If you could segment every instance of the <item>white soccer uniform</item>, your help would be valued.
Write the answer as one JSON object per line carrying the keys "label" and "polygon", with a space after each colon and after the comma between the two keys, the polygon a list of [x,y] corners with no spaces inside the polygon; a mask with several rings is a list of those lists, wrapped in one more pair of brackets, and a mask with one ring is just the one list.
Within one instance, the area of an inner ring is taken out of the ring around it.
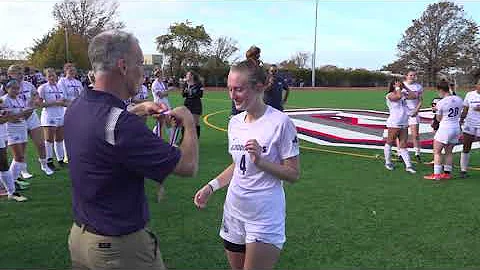
{"label": "white soccer uniform", "polygon": [[464,100],[463,106],[468,107],[468,112],[464,124],[463,128],[463,132],[469,134],[473,136],[480,137],[480,94],[475,90],[467,93]]}
{"label": "white soccer uniform", "polygon": [[[38,94],[36,89],[34,85],[29,82],[23,80],[20,86],[20,94],[17,96],[24,101],[26,107],[31,107],[32,105],[33,100],[32,100],[34,96]],[[30,117],[26,119],[27,126],[27,130],[32,130],[37,128],[40,127],[40,121],[37,113],[35,109],[34,111]]]}
{"label": "white soccer uniform", "polygon": [[[83,90],[83,86],[81,82],[78,80],[73,78],[71,79],[65,77],[61,77],[63,78],[60,78],[57,84],[57,85],[63,93],[65,99],[69,101],[72,101],[79,97]],[[68,108],[64,107],[64,111]]]}
{"label": "white soccer uniform", "polygon": [[147,100],[148,98],[148,89],[143,83],[138,91],[138,93],[133,97],[135,98],[130,98],[126,100],[124,100],[124,103],[128,106],[134,104],[133,100],[141,100],[139,101]]}
{"label": "white soccer uniform", "polygon": [[268,161],[279,164],[282,160],[299,155],[299,143],[295,126],[288,116],[272,107],[268,106],[263,116],[252,123],[245,123],[246,111],[231,118],[228,128],[229,152],[232,156],[235,165],[233,176],[229,185],[225,201],[222,225],[220,235],[223,239],[236,244],[244,244],[258,241],[275,245],[281,249],[286,239],[285,234],[285,197],[282,181],[274,176],[257,168],[250,158],[250,154],[245,149],[246,142],[251,139],[256,139],[263,149],[262,158]]}
{"label": "white soccer uniform", "polygon": [[169,102],[168,97],[160,98],[156,95],[160,92],[164,92],[168,91],[168,87],[166,83],[158,80],[157,78],[153,83],[152,86],[152,93],[154,98],[154,102],[156,103],[160,103],[161,102],[168,106],[168,108],[171,108]]}
{"label": "white soccer uniform", "polygon": [[[7,127],[7,123],[3,123],[5,124],[0,124],[0,148],[5,148],[6,146],[6,142],[8,139]],[[0,99],[0,112],[6,110],[6,109],[3,103],[3,99]],[[5,95],[6,94],[4,90],[3,85],[0,85],[0,97]]]}
{"label": "white soccer uniform", "polygon": [[408,98],[406,101],[406,105],[408,109],[407,113],[410,116],[408,120],[408,124],[410,125],[414,125],[419,124],[420,120],[420,118],[418,114],[417,115],[412,117],[411,115],[417,106],[420,101],[420,98],[423,94],[423,88],[420,84],[416,83],[408,84],[404,81],[405,86],[411,90],[412,91],[416,93],[417,97],[416,99],[409,100]]}
{"label": "white soccer uniform", "polygon": [[388,98],[388,94],[387,93],[386,99],[386,103],[389,110],[389,117],[387,118],[386,125],[389,128],[406,128],[408,125],[408,118],[409,118],[407,110],[405,97],[401,96],[403,97],[401,99],[396,101],[392,101]]}
{"label": "white soccer uniform", "polygon": [[[48,127],[59,127],[63,126],[64,122],[64,106],[52,106],[50,107],[46,107],[42,109],[41,116],[41,125]],[[63,91],[55,84],[45,83],[38,88],[39,96],[45,101],[43,102],[49,103],[57,101],[62,101],[64,98]]]}
{"label": "white soccer uniform", "polygon": [[[26,143],[28,139],[27,130],[27,123],[25,120],[21,120],[18,122],[7,122],[7,131],[8,145],[23,143]],[[16,114],[20,113],[27,107],[24,98],[19,95],[14,99],[8,96],[9,95],[5,95],[0,98],[2,99],[4,108],[11,113]]]}
{"label": "white soccer uniform", "polygon": [[443,116],[439,124],[439,128],[433,139],[444,144],[457,144],[461,132],[459,123],[462,110],[463,106],[463,102],[461,98],[457,96],[452,95],[444,98],[437,103],[437,115]]}

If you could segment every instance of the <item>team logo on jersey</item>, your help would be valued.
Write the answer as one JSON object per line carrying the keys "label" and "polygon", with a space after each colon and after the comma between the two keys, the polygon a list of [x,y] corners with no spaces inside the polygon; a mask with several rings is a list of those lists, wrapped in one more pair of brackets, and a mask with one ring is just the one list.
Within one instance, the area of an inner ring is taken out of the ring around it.
{"label": "team logo on jersey", "polygon": [[[299,138],[314,143],[321,145],[376,149],[383,149],[386,139],[387,134],[386,121],[388,117],[388,112],[369,110],[319,108],[287,110],[285,110],[296,126]],[[420,119],[419,129],[420,135],[420,143],[423,152],[431,153],[433,148],[433,140],[434,134],[431,125],[434,116],[431,110],[423,110],[419,113]],[[460,137],[459,145],[455,146],[454,151],[458,152],[462,150],[462,137]],[[480,143],[476,142],[471,148],[480,148]],[[410,141],[408,147],[412,148],[413,146]]]}

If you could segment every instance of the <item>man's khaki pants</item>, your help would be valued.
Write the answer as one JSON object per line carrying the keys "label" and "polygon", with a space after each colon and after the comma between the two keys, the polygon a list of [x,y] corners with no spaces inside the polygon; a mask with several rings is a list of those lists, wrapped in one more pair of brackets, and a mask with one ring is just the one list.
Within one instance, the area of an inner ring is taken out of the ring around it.
{"label": "man's khaki pants", "polygon": [[166,269],[159,250],[157,240],[154,234],[145,229],[123,236],[104,236],[93,234],[74,224],[73,223],[68,241],[72,264],[72,269],[127,269],[131,270],[136,269],[157,269],[162,270]]}

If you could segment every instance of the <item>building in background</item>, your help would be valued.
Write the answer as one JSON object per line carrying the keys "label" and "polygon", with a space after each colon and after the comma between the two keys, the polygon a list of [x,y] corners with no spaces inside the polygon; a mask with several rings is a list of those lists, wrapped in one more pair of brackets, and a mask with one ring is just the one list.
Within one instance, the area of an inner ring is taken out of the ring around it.
{"label": "building in background", "polygon": [[154,69],[157,68],[161,68],[163,63],[163,56],[159,54],[144,54],[144,63],[145,75],[151,77]]}

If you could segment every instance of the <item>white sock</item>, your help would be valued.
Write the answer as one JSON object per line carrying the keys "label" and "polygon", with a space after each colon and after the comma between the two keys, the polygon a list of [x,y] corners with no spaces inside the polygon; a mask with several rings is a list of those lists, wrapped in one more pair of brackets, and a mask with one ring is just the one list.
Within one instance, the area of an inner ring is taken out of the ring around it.
{"label": "white sock", "polygon": [[65,140],[62,141],[62,142],[64,153],[64,158],[67,159],[68,159],[67,151],[66,148],[65,144]]}
{"label": "white sock", "polygon": [[442,172],[442,167],[444,166],[440,165],[434,165],[434,174],[441,174]]}
{"label": "white sock", "polygon": [[49,160],[53,158],[53,143],[51,142],[45,141],[46,156],[47,160]]}
{"label": "white sock", "polygon": [[57,161],[62,161],[64,160],[64,156],[63,141],[55,141],[54,146],[55,153],[57,158]]}
{"label": "white sock", "polygon": [[17,180],[18,179],[20,175],[21,167],[20,163],[15,161],[16,160],[12,160],[9,170],[10,174],[11,175],[13,180]]}
{"label": "white sock", "polygon": [[444,165],[443,168],[445,172],[452,172],[453,166],[451,165]]}
{"label": "white sock", "polygon": [[399,149],[400,155],[401,155],[404,162],[406,166],[406,168],[408,168],[412,167],[412,166],[408,150],[403,148],[404,149]]}
{"label": "white sock", "polygon": [[393,163],[391,161],[391,154],[392,146],[388,144],[385,144],[384,148],[384,152],[385,164],[389,164]]}
{"label": "white sock", "polygon": [[38,160],[40,164],[42,169],[45,169],[47,166],[47,159],[41,159],[39,158]]}
{"label": "white sock", "polygon": [[12,195],[15,191],[15,186],[14,181],[10,172],[11,171],[0,171],[0,179],[6,190],[8,195]]}
{"label": "white sock", "polygon": [[415,148],[415,155],[420,155],[421,152],[420,148]]}
{"label": "white sock", "polygon": [[460,164],[461,170],[462,172],[466,172],[468,167],[469,161],[470,153],[466,153],[462,152],[461,155],[460,160]]}

